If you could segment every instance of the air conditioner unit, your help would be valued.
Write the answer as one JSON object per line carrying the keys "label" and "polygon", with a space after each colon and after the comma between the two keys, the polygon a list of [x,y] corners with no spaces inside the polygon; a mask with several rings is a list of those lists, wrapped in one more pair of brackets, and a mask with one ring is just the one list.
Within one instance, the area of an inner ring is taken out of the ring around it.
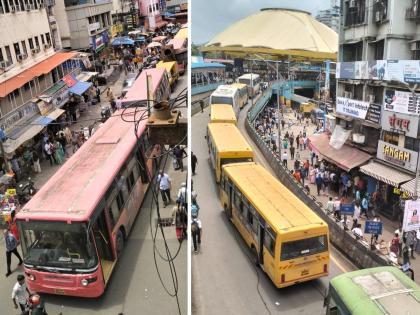
{"label": "air conditioner unit", "polygon": [[349,7],[352,8],[356,7],[356,1],[354,0],[350,0],[349,3]]}
{"label": "air conditioner unit", "polygon": [[375,99],[375,95],[371,94],[369,95],[368,96],[368,102],[370,103],[374,103]]}
{"label": "air conditioner unit", "polygon": [[353,133],[352,138],[353,138],[353,142],[360,144],[364,144],[365,140],[365,135],[356,133]]}

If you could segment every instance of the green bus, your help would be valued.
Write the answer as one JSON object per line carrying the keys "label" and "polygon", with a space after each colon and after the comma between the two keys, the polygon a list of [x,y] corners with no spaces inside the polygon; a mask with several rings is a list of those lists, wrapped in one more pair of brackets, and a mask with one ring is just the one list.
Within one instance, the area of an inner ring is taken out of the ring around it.
{"label": "green bus", "polygon": [[384,314],[397,315],[420,314],[420,287],[400,270],[398,268],[388,266],[360,270],[343,274],[333,278],[330,282],[328,294],[323,305],[327,307],[326,315],[382,315]]}

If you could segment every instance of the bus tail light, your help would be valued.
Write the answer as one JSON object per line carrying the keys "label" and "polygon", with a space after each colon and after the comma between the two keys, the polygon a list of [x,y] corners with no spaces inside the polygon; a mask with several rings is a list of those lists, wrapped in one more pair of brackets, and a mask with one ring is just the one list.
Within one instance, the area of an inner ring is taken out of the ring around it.
{"label": "bus tail light", "polygon": [[285,274],[282,274],[281,277],[281,283],[284,283],[285,281]]}
{"label": "bus tail light", "polygon": [[324,264],[324,268],[323,269],[325,274],[328,270],[328,268],[327,264]]}

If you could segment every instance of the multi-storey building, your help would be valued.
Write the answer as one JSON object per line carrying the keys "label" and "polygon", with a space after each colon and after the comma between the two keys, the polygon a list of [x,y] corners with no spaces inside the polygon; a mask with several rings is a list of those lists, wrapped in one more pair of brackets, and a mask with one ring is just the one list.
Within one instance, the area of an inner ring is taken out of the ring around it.
{"label": "multi-storey building", "polygon": [[113,9],[113,4],[112,0],[105,0],[101,1],[91,0],[57,0],[53,9],[55,18],[58,24],[63,48],[80,49],[87,49],[92,48],[96,53],[103,49],[108,41],[108,30],[112,23],[111,12]]}
{"label": "multi-storey building", "polygon": [[166,7],[167,11],[174,13],[177,13],[182,11],[187,10],[188,6],[188,1],[186,0],[166,0]]}
{"label": "multi-storey building", "polygon": [[340,8],[338,4],[337,5],[337,0],[332,0],[331,3],[331,7],[328,9],[319,11],[315,18],[317,20],[322,23],[326,25],[338,33],[339,32],[340,16]]}
{"label": "multi-storey building", "polygon": [[139,0],[139,6],[140,16],[144,18],[144,25],[146,29],[154,30],[163,26],[168,23],[164,21],[163,22],[161,14],[162,10],[161,4],[162,0]]}
{"label": "multi-storey building", "polygon": [[413,179],[418,166],[418,157],[420,149],[419,128],[419,95],[413,95],[414,83],[420,82],[419,72],[420,68],[418,61],[420,54],[420,9],[416,0],[341,0],[341,21],[339,41],[339,63],[337,67],[337,105],[336,112],[337,124],[351,131],[350,144],[370,153],[373,161],[367,165],[360,167],[361,174],[366,174],[368,192],[377,192],[383,205],[380,209],[384,214],[396,219],[401,217],[401,190],[413,195]]}
{"label": "multi-storey building", "polygon": [[2,137],[2,150],[1,159],[3,164],[5,158],[10,159],[15,155],[19,148],[31,141],[44,127],[64,113],[61,108],[69,98],[68,87],[60,80],[79,66],[72,59],[78,53],[72,52],[56,52],[53,47],[54,37],[51,31],[50,21],[44,2],[36,0],[27,2],[10,2],[2,0],[0,8],[0,125]]}

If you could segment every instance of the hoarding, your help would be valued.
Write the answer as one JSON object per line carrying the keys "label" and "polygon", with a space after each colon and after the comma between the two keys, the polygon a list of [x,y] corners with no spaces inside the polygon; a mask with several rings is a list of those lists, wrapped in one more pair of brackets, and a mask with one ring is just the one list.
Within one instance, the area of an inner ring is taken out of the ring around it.
{"label": "hoarding", "polygon": [[420,222],[419,218],[420,212],[420,200],[407,200],[405,203],[404,217],[403,222],[403,230],[407,232],[415,230],[416,232],[420,227]]}
{"label": "hoarding", "polygon": [[352,99],[341,97],[337,97],[337,102],[336,111],[342,114],[350,116],[361,119],[365,119],[369,108],[369,103],[367,102]]}

